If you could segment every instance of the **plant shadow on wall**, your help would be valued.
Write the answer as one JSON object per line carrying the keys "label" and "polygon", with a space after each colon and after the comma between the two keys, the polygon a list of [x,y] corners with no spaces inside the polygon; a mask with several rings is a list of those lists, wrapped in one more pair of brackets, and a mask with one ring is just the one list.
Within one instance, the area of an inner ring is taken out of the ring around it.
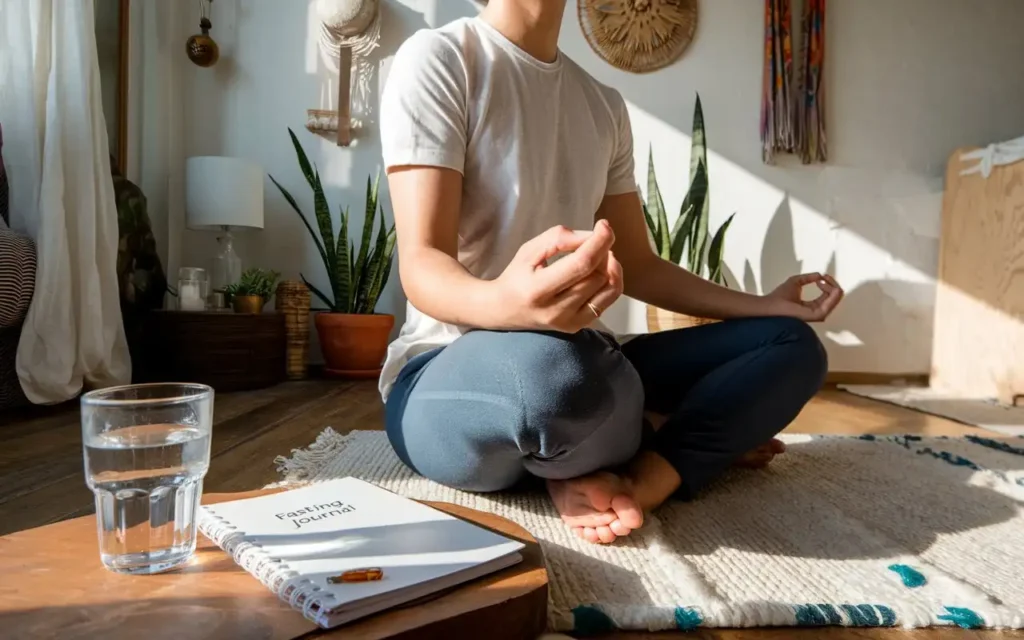
{"label": "plant shadow on wall", "polygon": [[[330,282],[330,293],[323,292],[302,275],[302,280],[328,310],[316,313],[315,322],[328,375],[353,378],[373,378],[379,376],[391,330],[396,322],[393,315],[376,313],[377,302],[391,274],[396,241],[395,227],[386,228],[383,206],[379,201],[379,174],[376,182],[367,179],[363,226],[357,252],[355,240],[349,238],[350,210],[347,206],[339,213],[339,229],[336,236],[329,203],[324,190],[320,172],[311,162],[294,132],[289,129],[299,168],[313,193],[315,230],[291,193],[272,176],[270,178],[306,228],[315,245]],[[379,228],[373,241],[374,224],[379,211]]]}
{"label": "plant shadow on wall", "polygon": [[[924,335],[929,346],[933,320],[929,306],[934,297],[934,287],[928,284],[894,280],[869,280],[851,289],[829,319],[829,331],[818,325],[819,335],[834,353],[837,348],[847,352],[840,362],[853,363],[857,370],[875,370],[886,366],[884,350],[895,341],[900,342]],[[817,270],[798,257],[795,242],[794,218],[788,194],[785,194],[773,215],[764,238],[760,264],[760,283],[749,260],[744,261],[742,279],[723,263],[723,275],[729,286],[750,293],[764,293],[772,290],[794,274]],[[836,256],[833,252],[823,273],[836,276]],[[894,373],[915,373],[910,371],[894,371]]]}
{"label": "plant shadow on wall", "polygon": [[[701,98],[698,94],[694,104],[689,165],[689,185],[677,215],[670,219],[659,185],[652,147],[648,161],[648,174],[644,212],[654,249],[662,257],[714,282],[752,293],[767,293],[795,274],[821,270],[821,263],[806,264],[797,257],[794,218],[789,194],[784,192],[769,222],[762,244],[759,284],[750,260],[745,260],[742,279],[736,277],[724,260],[726,237],[744,233],[752,221],[751,212],[733,212],[713,231],[710,216],[711,191],[717,183],[719,191],[724,181],[720,178],[712,179],[708,166],[707,134]],[[934,287],[928,284],[894,280],[873,280],[860,283],[847,292],[847,297],[825,324],[815,325],[823,339],[829,344],[837,362],[841,371],[884,371],[901,374],[915,372],[900,366],[909,353],[915,362],[927,362],[929,354],[920,352],[930,344]],[[672,313],[647,306],[647,327],[655,331],[701,325],[711,320]],[[836,254],[834,248],[826,259],[825,273],[836,277]],[[807,287],[813,298],[820,293],[813,287]],[[898,345],[906,350],[903,354],[893,346]],[[903,344],[917,344],[913,349]]]}
{"label": "plant shadow on wall", "polygon": [[[731,234],[728,262],[742,278],[744,253],[752,259],[755,274],[759,252],[774,254],[779,250],[759,236],[783,193],[792,198],[798,249],[812,271],[826,268],[829,250],[835,250],[838,275],[849,296],[823,326],[834,332],[862,333],[850,322],[895,321],[901,326],[889,336],[867,331],[872,347],[849,352],[858,359],[839,363],[843,350],[830,348],[843,370],[855,371],[862,360],[875,356],[889,363],[884,372],[926,373],[931,360],[930,320],[933,314],[943,175],[949,156],[958,146],[996,142],[1020,136],[1020,122],[1005,105],[1018,103],[1023,84],[1006,82],[1009,51],[983,46],[985,42],[1016,42],[1008,35],[1024,7],[1007,0],[983,15],[950,1],[942,12],[930,11],[925,0],[884,4],[888,24],[917,25],[910,38],[877,38],[877,11],[860,2],[830,4],[825,78],[829,163],[809,167],[782,157],[777,166],[763,165],[758,135],[764,50],[763,2],[701,2],[701,20],[693,45],[678,63],[655,74],[635,75],[616,70],[593,55],[580,29],[568,19],[562,33],[561,48],[599,80],[619,90],[631,107],[638,149],[653,138],[660,163],[666,138],[689,132],[689,91],[700,89],[713,135],[711,169],[721,180],[726,164],[734,177],[728,188],[737,204],[723,211],[721,198],[712,214],[718,224],[735,209],[740,211]],[[1024,314],[1004,302],[983,299],[968,283],[945,282],[1020,322]],[[842,230],[838,234],[818,233],[826,220]],[[757,230],[740,231],[745,216]],[[762,276],[765,288],[778,281]],[[820,239],[827,248],[808,248]],[[914,332],[909,343],[903,329]]]}

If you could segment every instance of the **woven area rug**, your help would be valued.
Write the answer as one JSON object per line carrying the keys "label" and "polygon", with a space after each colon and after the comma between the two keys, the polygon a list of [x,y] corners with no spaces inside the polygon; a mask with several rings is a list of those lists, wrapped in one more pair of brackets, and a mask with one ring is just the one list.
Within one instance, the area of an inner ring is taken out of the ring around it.
{"label": "woven area rug", "polygon": [[543,546],[550,577],[550,627],[584,636],[613,629],[651,630],[767,626],[960,626],[968,628],[1022,628],[1024,617],[1024,439],[997,440],[902,437],[786,437],[790,450],[765,471],[734,471],[694,503],[670,502],[650,515],[644,528],[623,542],[608,546],[594,546],[576,538],[561,522],[544,494],[527,492],[475,495],[452,490],[414,475],[397,460],[382,432],[356,432],[344,437],[327,428],[312,446],[277,461],[286,486],[353,475],[409,497],[456,503],[507,517],[531,531]]}

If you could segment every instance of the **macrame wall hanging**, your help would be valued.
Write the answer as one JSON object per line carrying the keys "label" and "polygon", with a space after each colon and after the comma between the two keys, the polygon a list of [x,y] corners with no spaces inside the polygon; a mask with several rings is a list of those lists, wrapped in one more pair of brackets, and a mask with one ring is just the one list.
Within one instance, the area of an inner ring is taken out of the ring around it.
{"label": "macrame wall hanging", "polygon": [[319,135],[335,140],[339,146],[349,146],[352,141],[353,128],[360,128],[360,120],[353,120],[352,89],[355,84],[357,103],[364,109],[368,100],[370,79],[373,70],[367,56],[378,47],[380,38],[380,9],[378,0],[316,0],[315,10],[320,22],[319,47],[328,67],[333,73],[337,73],[337,101],[335,109],[310,109],[307,113],[307,129]]}
{"label": "macrame wall hanging", "polygon": [[577,0],[578,12],[580,24],[587,41],[598,56],[619,69],[635,73],[645,73],[660,69],[672,63],[682,55],[693,39],[698,19],[697,0]]}
{"label": "macrame wall hanging", "polygon": [[799,156],[804,163],[823,162],[827,159],[824,107],[825,0],[806,0],[801,30],[802,42],[798,68],[794,68],[791,7],[791,0],[765,0],[765,41],[761,120],[762,157],[765,164],[773,164],[777,154],[791,153]]}

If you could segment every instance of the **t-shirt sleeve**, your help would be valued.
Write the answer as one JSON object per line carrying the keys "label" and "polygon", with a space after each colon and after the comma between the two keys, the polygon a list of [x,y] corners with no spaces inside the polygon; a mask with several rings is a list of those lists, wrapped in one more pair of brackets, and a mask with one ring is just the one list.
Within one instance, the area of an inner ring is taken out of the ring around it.
{"label": "t-shirt sleeve", "polygon": [[619,94],[613,104],[615,123],[617,132],[611,165],[609,169],[606,186],[605,195],[616,195],[634,192],[637,190],[633,153],[634,149],[631,125],[625,102]]}
{"label": "t-shirt sleeve", "polygon": [[382,96],[380,112],[382,151],[385,168],[414,165],[444,167],[463,172],[468,138],[467,132],[466,81],[464,64],[454,45],[439,34],[424,30],[411,37],[401,46],[394,59]]}

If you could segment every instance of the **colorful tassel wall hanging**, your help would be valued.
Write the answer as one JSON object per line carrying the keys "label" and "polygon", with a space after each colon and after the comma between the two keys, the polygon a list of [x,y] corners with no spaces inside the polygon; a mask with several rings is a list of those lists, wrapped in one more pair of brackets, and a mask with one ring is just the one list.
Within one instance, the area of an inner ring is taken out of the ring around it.
{"label": "colorful tassel wall hanging", "polygon": [[765,0],[765,50],[761,122],[761,134],[763,161],[767,164],[773,164],[776,153],[790,153],[796,150],[796,137],[794,129],[795,114],[792,96],[792,71],[793,57],[791,27],[791,0]]}
{"label": "colorful tassel wall hanging", "polygon": [[802,37],[803,35],[801,79],[800,83],[801,97],[798,127],[799,144],[801,157],[804,164],[827,161],[827,145],[825,125],[824,62],[825,52],[825,22],[826,0],[805,0],[806,4],[803,18]]}

